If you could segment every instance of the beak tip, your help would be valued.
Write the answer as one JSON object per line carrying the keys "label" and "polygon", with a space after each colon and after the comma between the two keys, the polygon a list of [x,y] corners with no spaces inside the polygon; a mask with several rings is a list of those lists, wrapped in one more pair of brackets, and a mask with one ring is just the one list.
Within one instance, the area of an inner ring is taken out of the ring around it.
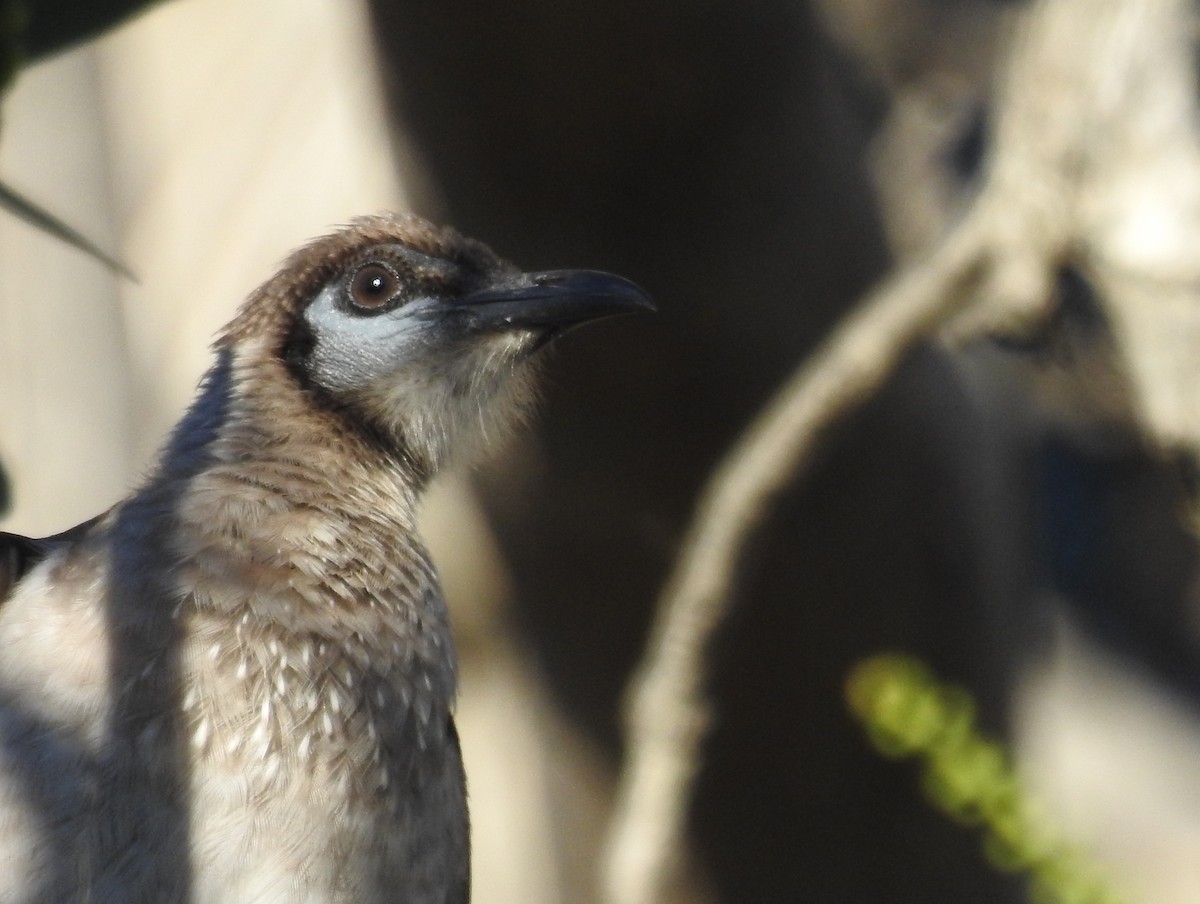
{"label": "beak tip", "polygon": [[540,285],[552,286],[564,296],[577,299],[582,303],[592,303],[598,316],[645,312],[655,312],[657,308],[653,300],[647,292],[631,280],[603,271],[569,270],[540,274],[536,278]]}
{"label": "beak tip", "polygon": [[521,274],[518,283],[480,290],[463,299],[475,312],[481,326],[502,329],[525,328],[551,328],[561,330],[595,320],[621,315],[657,311],[650,295],[630,280],[606,272],[585,270],[560,270]]}

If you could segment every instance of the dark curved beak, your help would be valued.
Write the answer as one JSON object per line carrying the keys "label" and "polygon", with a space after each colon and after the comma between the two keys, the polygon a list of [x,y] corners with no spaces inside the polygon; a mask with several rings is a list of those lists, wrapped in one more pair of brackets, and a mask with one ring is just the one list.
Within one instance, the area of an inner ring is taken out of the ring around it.
{"label": "dark curved beak", "polygon": [[609,273],[581,270],[562,270],[517,274],[503,278],[495,284],[471,292],[461,297],[453,307],[459,316],[466,316],[469,329],[488,332],[522,329],[547,330],[557,334],[582,323],[606,317],[655,310],[655,306],[647,294],[634,283]]}

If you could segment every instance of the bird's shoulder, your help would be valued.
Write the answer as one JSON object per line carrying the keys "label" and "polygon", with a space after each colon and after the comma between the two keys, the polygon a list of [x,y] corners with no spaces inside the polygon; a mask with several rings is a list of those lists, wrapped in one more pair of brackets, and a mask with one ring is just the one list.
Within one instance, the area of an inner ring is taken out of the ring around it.
{"label": "bird's shoulder", "polygon": [[14,533],[0,532],[0,604],[9,599],[18,584],[36,567],[55,552],[71,544],[86,534],[104,515],[98,515],[63,532],[44,538],[33,538]]}

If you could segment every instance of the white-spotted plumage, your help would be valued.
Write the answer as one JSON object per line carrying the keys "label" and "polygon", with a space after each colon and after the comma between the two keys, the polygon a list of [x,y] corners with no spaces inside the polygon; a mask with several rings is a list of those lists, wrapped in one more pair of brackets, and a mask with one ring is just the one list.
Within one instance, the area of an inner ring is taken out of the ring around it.
{"label": "white-spotted plumage", "polygon": [[368,218],[300,250],[249,299],[218,340],[216,362],[144,486],[101,518],[47,542],[0,535],[0,593],[11,590],[0,608],[0,902],[178,904],[254,901],[263,904],[465,904],[469,887],[465,786],[451,713],[456,683],[453,644],[436,574],[416,531],[418,498],[427,481],[452,454],[476,449],[521,419],[534,398],[527,358],[562,325],[647,305],[630,284],[598,274],[521,274],[482,246],[413,218]]}

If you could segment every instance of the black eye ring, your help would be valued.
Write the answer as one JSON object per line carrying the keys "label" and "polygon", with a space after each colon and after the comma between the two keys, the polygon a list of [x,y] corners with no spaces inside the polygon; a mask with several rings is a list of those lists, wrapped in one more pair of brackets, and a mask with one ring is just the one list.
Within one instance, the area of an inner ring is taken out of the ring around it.
{"label": "black eye ring", "polygon": [[389,267],[374,262],[361,265],[351,278],[348,287],[348,297],[354,307],[363,311],[378,311],[391,306],[391,302],[401,293],[401,282],[397,273]]}

